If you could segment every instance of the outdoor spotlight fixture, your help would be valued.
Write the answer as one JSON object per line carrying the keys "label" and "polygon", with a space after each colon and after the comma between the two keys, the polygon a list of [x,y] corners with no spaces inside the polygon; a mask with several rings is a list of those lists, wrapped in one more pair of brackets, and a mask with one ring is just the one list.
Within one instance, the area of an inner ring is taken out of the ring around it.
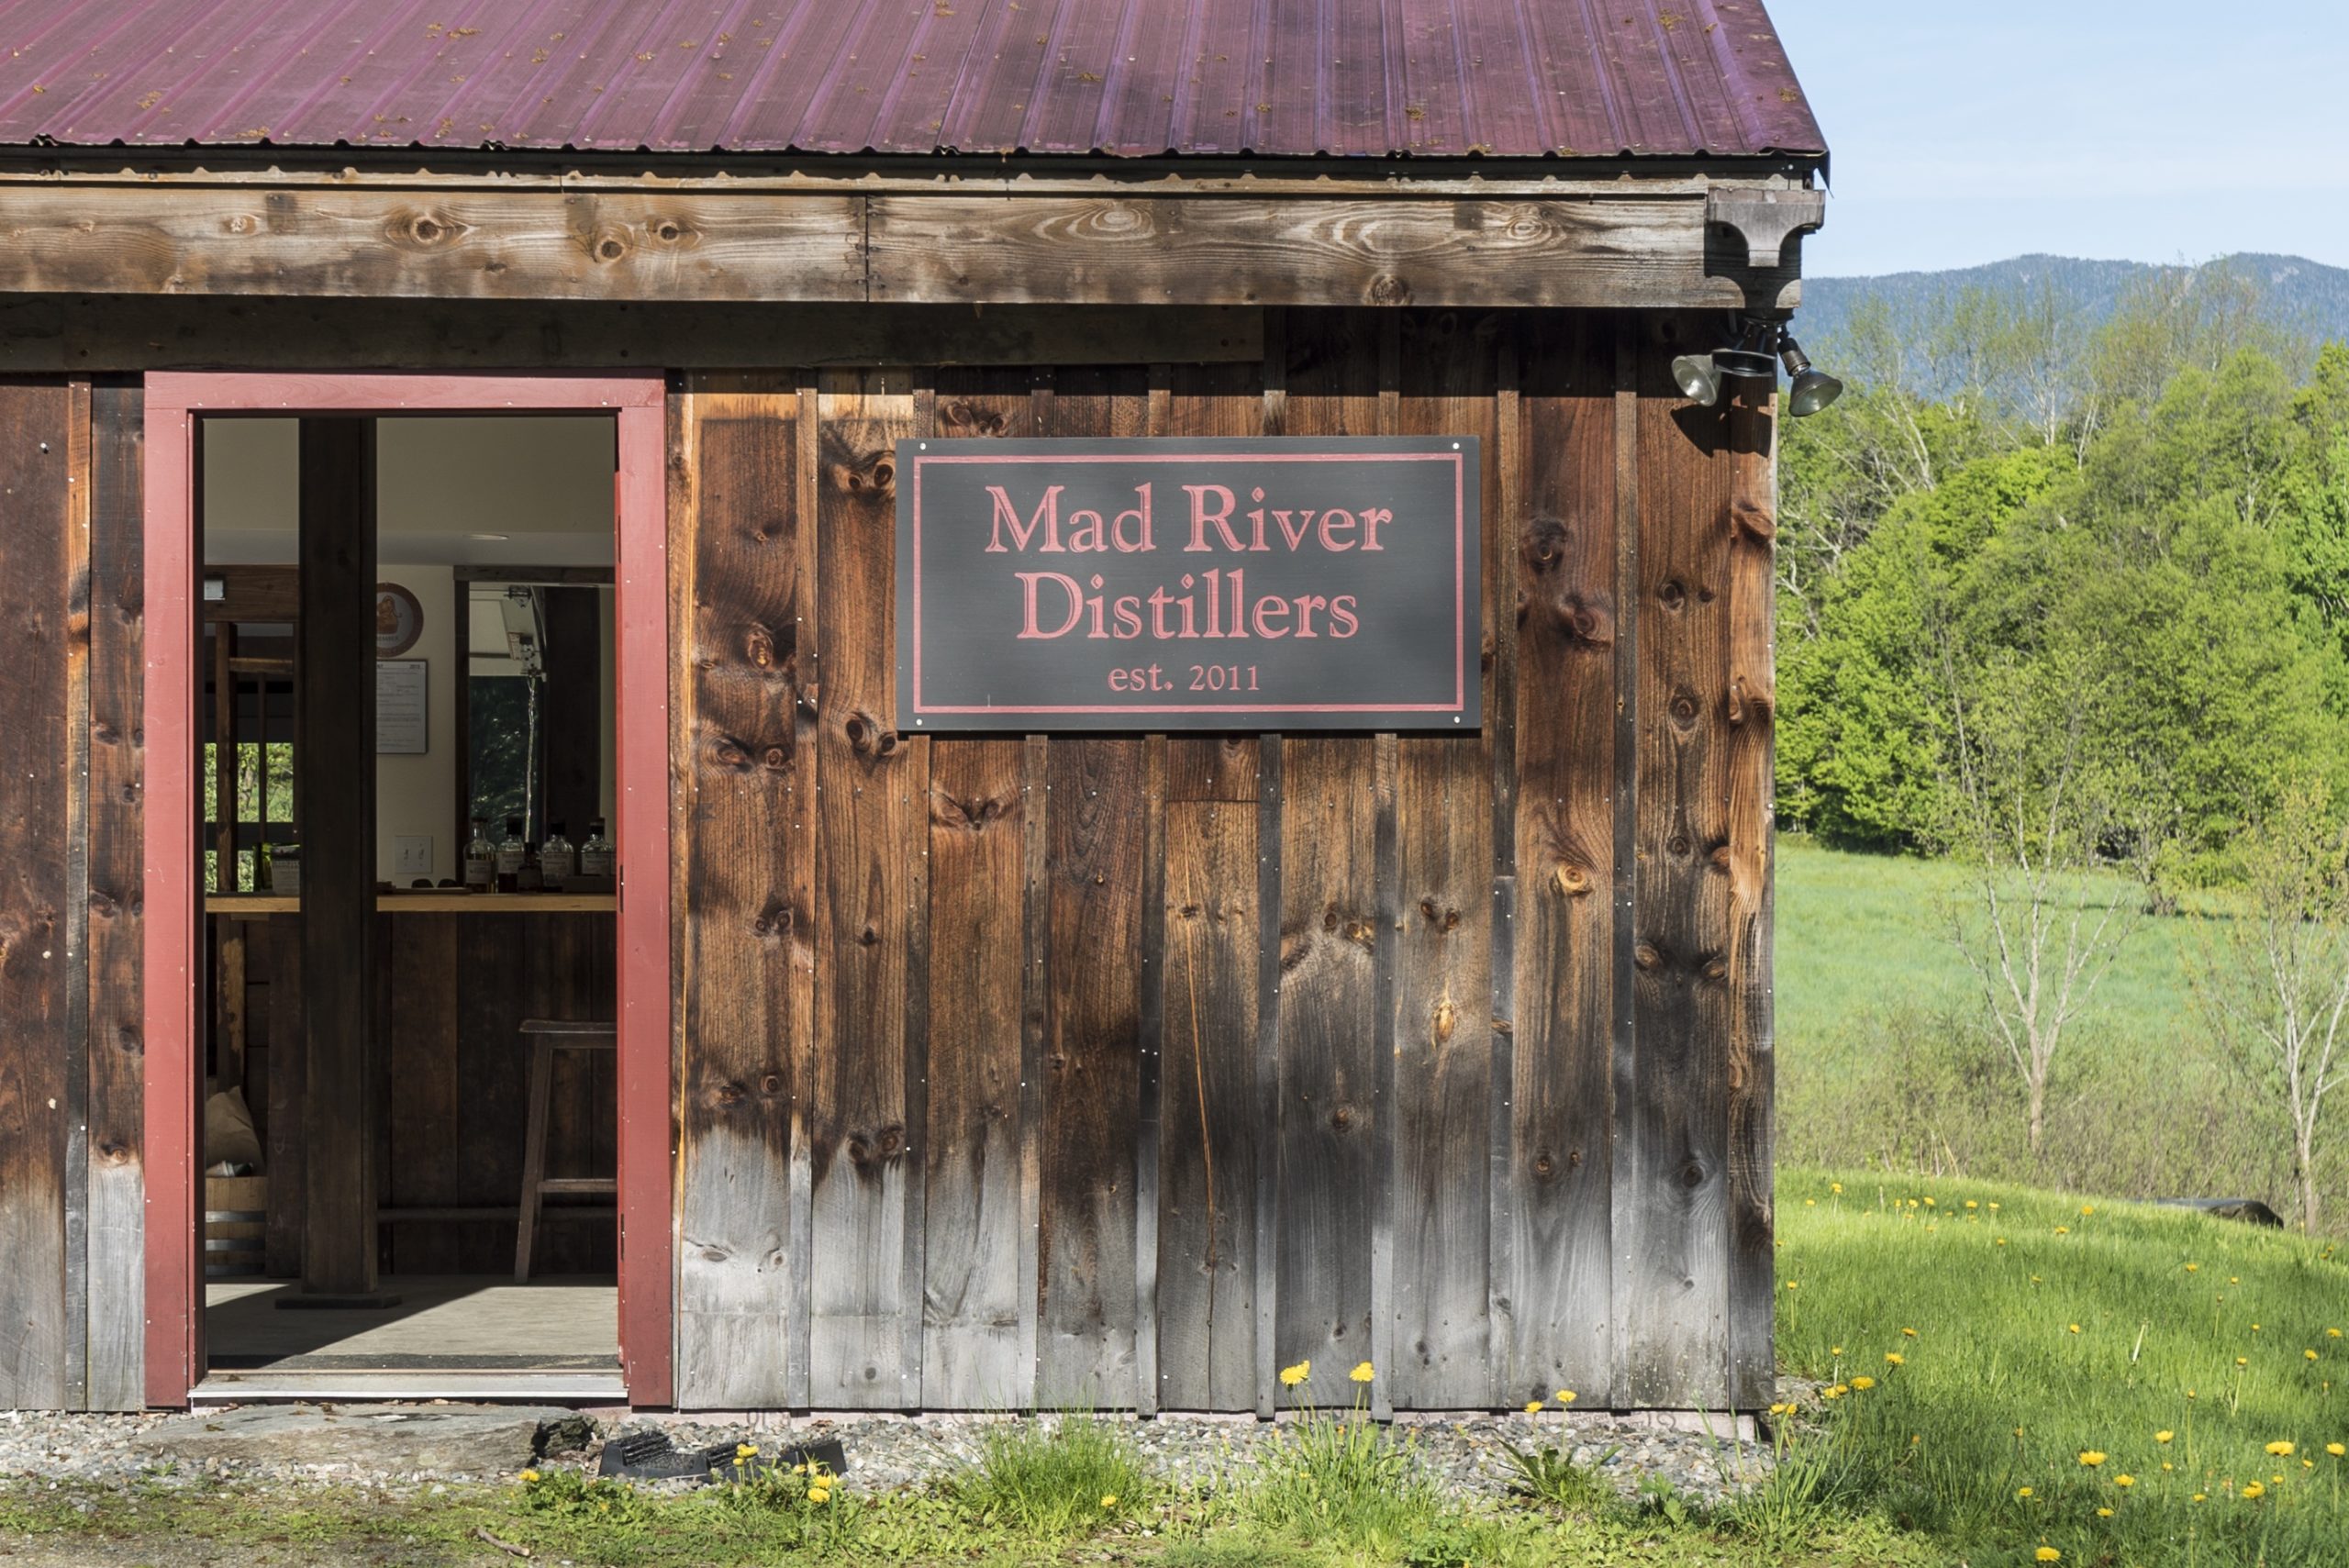
{"label": "outdoor spotlight fixture", "polygon": [[1801,418],[1817,413],[1836,400],[1843,391],[1842,382],[1814,368],[1791,334],[1781,330],[1780,357],[1791,380],[1787,406],[1790,416]]}
{"label": "outdoor spotlight fixture", "polygon": [[1682,355],[1672,360],[1671,373],[1684,395],[1701,406],[1717,406],[1725,382],[1732,378],[1767,380],[1774,384],[1782,360],[1793,382],[1788,403],[1788,414],[1798,417],[1812,415],[1830,404],[1843,391],[1841,382],[1814,369],[1782,322],[1757,317],[1742,317],[1735,339],[1729,346],[1709,353]]}

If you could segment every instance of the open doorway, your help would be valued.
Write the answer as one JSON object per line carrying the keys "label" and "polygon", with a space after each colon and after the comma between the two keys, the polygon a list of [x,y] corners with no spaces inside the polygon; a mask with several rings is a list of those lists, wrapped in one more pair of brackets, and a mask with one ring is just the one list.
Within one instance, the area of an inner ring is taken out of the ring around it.
{"label": "open doorway", "polygon": [[[184,1091],[187,1236],[150,1226],[149,1399],[505,1395],[666,1403],[668,1359],[667,959],[663,589],[659,570],[658,383],[580,406],[577,382],[521,383],[573,397],[468,400],[487,380],[436,382],[421,405],[406,377],[335,381],[328,406],[309,419],[264,396],[188,399],[179,453],[153,442],[158,400],[150,382],[150,583],[172,581],[157,536],[184,526],[195,678],[185,694],[184,793],[150,770],[149,863],[176,817],[189,884],[190,1001],[150,1009],[150,1127]],[[622,775],[619,742],[630,721],[652,737],[652,789]],[[150,758],[168,750],[176,682],[149,692]],[[631,528],[653,570],[624,586],[613,566]],[[185,462],[184,524],[171,524],[167,475]],[[159,1218],[177,1207],[160,1158],[149,1169]],[[150,590],[149,633],[168,647],[174,618]],[[623,919],[624,868],[641,853],[646,872]],[[260,384],[228,375],[154,381]]]}

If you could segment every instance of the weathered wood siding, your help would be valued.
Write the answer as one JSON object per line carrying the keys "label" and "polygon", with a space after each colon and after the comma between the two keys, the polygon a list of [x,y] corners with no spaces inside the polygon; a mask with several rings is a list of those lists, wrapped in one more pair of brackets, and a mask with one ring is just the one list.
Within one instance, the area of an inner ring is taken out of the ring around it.
{"label": "weathered wood siding", "polygon": [[[1279,1367],[1310,1356],[1324,1398],[1369,1359],[1380,1409],[1503,1407],[1568,1386],[1588,1404],[1720,1407],[1766,1403],[1770,1363],[1770,417],[1685,406],[1664,368],[1710,321],[1660,314],[1411,310],[1268,310],[1258,358],[795,370],[789,333],[767,337],[777,370],[681,372],[671,393],[672,738],[678,1172],[677,1402],[689,1407],[1009,1407],[1041,1401],[1161,1409],[1273,1409]],[[893,445],[898,437],[1112,434],[1475,434],[1485,443],[1484,723],[1478,734],[1013,738],[902,735],[893,709]],[[0,1406],[128,1405],[139,1393],[139,397],[134,386],[53,379],[0,383],[0,658],[15,674],[0,704]],[[426,1079],[395,1107],[417,1129],[442,1115],[451,1085]],[[417,928],[389,962],[431,967],[443,934]],[[273,1132],[283,1034],[275,1012],[247,1029],[271,1053]]]}
{"label": "weathered wood siding", "polygon": [[[1766,1394],[1768,1359],[1769,416],[1687,407],[1663,373],[1693,319],[1580,313],[1295,310],[1266,314],[1262,362],[685,375],[673,402],[677,617],[692,646],[676,676],[684,1219],[678,1400],[684,1405],[1272,1409],[1279,1366],[1312,1358],[1318,1383],[1371,1360],[1379,1408],[1489,1407],[1570,1387],[1589,1403],[1722,1407]],[[893,714],[891,528],[897,438],[1141,434],[1475,434],[1486,454],[1485,725],[1478,735],[1007,738],[902,735]]]}

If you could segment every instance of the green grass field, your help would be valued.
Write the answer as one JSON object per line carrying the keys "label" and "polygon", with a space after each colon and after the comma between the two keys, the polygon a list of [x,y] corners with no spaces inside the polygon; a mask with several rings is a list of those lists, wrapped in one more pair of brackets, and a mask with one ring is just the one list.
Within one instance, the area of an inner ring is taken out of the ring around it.
{"label": "green grass field", "polygon": [[1803,1421],[1824,1423],[1804,1438],[1842,1482],[1842,1506],[1876,1512],[1973,1563],[2032,1561],[2042,1546],[2076,1563],[2332,1563],[2349,1561],[2349,1265],[2325,1242],[2182,1212],[1985,1184],[1888,1180],[1878,1173],[1787,1169],[1780,1173],[1779,1341],[1783,1370],[1846,1392],[1802,1397]]}
{"label": "green grass field", "polygon": [[[2186,963],[2207,941],[2222,948],[2225,905],[2214,897],[2190,901],[2185,916],[2137,919],[2087,1013],[2071,1026],[2055,1064],[2045,1149],[2035,1158],[2027,1150],[2020,1079],[1989,1029],[1981,987],[1948,936],[1960,875],[1949,863],[1838,852],[1790,837],[1780,844],[1776,930],[1779,1152],[1782,1162],[1961,1175],[2118,1196],[2253,1195],[2296,1218],[2288,1143],[2278,1117],[2222,1064],[2204,1036]],[[2319,1161],[2328,1229],[2339,1234],[2349,1218],[2349,1161],[2339,1148]],[[2142,895],[2118,876],[2101,879],[2110,897],[2133,906]]]}

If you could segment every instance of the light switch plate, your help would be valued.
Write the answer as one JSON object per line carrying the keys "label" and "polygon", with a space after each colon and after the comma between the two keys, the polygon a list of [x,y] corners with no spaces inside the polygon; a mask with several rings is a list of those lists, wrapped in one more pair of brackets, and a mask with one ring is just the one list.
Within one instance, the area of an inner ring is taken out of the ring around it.
{"label": "light switch plate", "polygon": [[431,873],[432,840],[430,836],[395,836],[395,873],[400,877],[425,877]]}

